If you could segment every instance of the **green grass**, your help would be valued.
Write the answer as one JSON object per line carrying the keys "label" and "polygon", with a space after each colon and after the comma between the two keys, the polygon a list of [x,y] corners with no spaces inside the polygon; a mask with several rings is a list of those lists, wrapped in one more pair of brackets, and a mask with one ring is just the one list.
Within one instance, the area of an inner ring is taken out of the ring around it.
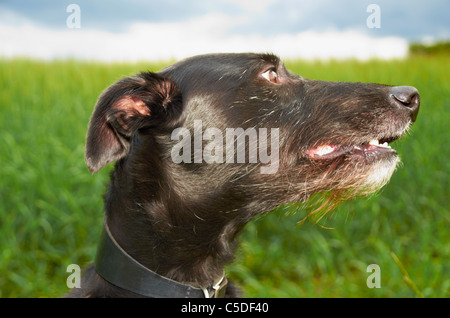
{"label": "green grass", "polygon": [[[450,285],[449,185],[450,157],[449,126],[450,120],[450,58],[445,56],[430,57],[415,55],[406,60],[357,62],[352,60],[324,62],[287,61],[287,67],[307,78],[327,80],[376,82],[397,85],[414,85],[420,90],[422,103],[418,119],[408,136],[394,145],[402,157],[403,165],[397,170],[389,184],[378,194],[346,204],[317,224],[309,222],[296,226],[307,212],[301,210],[291,215],[287,206],[254,220],[244,229],[235,262],[227,267],[228,276],[242,286],[247,297],[441,297],[449,297]],[[103,196],[110,166],[92,177],[84,165],[84,141],[88,120],[99,93],[118,78],[144,70],[158,70],[168,63],[126,63],[104,64],[69,60],[48,62],[14,59],[0,61],[0,125],[2,134],[0,141],[0,297],[59,297],[66,292],[66,267],[73,263],[83,266],[93,260],[103,215]],[[368,289],[366,268],[370,264],[378,264],[381,269],[381,288]]]}

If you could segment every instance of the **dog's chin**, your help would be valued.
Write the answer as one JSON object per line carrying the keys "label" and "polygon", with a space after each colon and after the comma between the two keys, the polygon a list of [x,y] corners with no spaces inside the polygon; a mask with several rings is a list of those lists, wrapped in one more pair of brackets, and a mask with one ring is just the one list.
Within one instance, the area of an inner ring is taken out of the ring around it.
{"label": "dog's chin", "polygon": [[[396,168],[400,161],[400,159],[396,151],[391,148],[383,148],[378,147],[367,152],[360,152],[359,150],[345,155],[346,171],[351,177],[352,182],[350,188],[353,188],[354,196],[364,196],[375,192],[379,190],[388,183]],[[358,179],[354,178],[355,174],[359,176]],[[343,179],[347,178],[343,175]]]}
{"label": "dog's chin", "polygon": [[367,163],[367,170],[366,177],[363,178],[361,184],[357,186],[360,193],[363,194],[369,194],[377,191],[388,183],[396,168],[400,160],[396,153],[392,153],[388,155],[386,153],[382,159],[376,160],[370,163]]}

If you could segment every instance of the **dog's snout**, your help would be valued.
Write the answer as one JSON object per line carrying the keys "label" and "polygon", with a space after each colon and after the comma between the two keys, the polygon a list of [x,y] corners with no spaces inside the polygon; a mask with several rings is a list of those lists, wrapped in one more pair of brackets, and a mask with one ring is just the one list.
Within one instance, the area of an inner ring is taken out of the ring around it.
{"label": "dog's snout", "polygon": [[415,87],[407,86],[398,86],[390,88],[390,93],[392,98],[396,104],[409,109],[411,118],[413,122],[415,121],[419,110],[420,100],[420,96],[418,91]]}

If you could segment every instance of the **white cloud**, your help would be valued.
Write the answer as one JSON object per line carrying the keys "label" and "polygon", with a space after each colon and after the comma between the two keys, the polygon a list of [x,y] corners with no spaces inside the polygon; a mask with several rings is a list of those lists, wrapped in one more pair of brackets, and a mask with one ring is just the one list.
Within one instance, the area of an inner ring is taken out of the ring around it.
{"label": "white cloud", "polygon": [[376,56],[381,58],[404,57],[408,50],[408,44],[406,40],[396,37],[373,38],[359,31],[330,31],[324,32],[306,31],[295,34],[281,34],[274,36],[265,36],[258,34],[242,35],[229,33],[229,29],[245,22],[245,17],[233,17],[223,14],[213,13],[186,21],[166,23],[138,23],[131,25],[127,32],[117,33],[84,29],[72,29],[56,30],[40,27],[27,23],[15,26],[0,24],[0,55],[11,57],[21,55],[49,59],[57,57],[72,57],[107,61],[124,60],[183,58],[192,55],[214,52],[272,52],[283,57],[328,58],[343,58],[354,57],[360,59],[365,59]]}

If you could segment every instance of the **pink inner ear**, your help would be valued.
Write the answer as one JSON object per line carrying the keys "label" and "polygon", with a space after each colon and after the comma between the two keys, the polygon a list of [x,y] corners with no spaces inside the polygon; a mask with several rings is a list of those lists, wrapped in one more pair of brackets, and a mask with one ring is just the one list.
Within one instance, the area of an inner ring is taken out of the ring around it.
{"label": "pink inner ear", "polygon": [[140,98],[133,96],[131,98],[132,100],[135,104],[135,108],[140,114],[145,115],[150,115],[150,111],[146,105]]}
{"label": "pink inner ear", "polygon": [[150,111],[146,105],[139,97],[126,95],[122,97],[114,104],[113,108],[122,110],[127,112],[131,112],[136,111],[142,115],[151,115]]}

